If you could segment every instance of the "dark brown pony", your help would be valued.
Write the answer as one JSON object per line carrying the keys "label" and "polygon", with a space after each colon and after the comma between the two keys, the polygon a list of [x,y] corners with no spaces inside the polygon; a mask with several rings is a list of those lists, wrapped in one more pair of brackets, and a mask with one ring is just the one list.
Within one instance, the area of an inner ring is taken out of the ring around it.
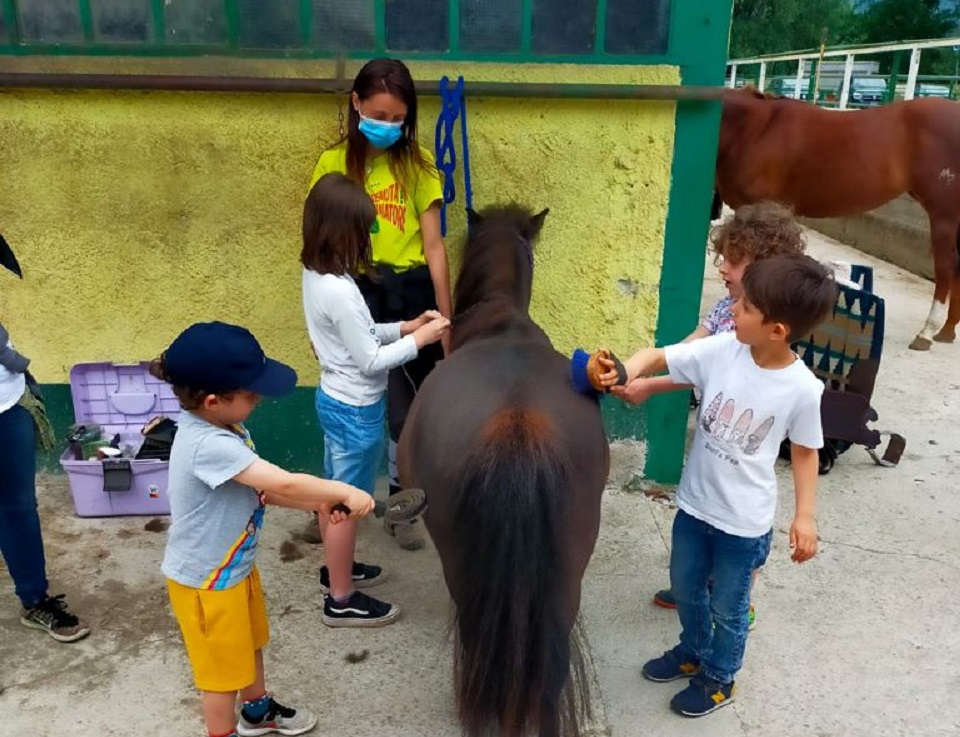
{"label": "dark brown pony", "polygon": [[910,347],[917,350],[929,350],[932,341],[954,342],[960,315],[960,104],[940,99],[920,99],[856,111],[825,110],[800,101],[767,96],[752,88],[728,91],[724,98],[716,179],[720,198],[733,208],[763,200],[775,200],[792,206],[799,217],[839,217],[863,213],[906,193],[918,201],[929,216],[935,275],[935,288],[929,317]]}
{"label": "dark brown pony", "polygon": [[436,367],[417,394],[398,446],[402,484],[424,489],[428,505],[424,518],[441,560],[445,580],[454,605],[455,691],[460,721],[467,736],[577,736],[589,707],[575,622],[579,611],[582,576],[592,554],[599,529],[601,496],[609,469],[609,450],[597,401],[578,394],[571,388],[568,359],[554,350],[546,334],[529,318],[533,264],[532,246],[548,211],[533,216],[517,206],[470,213],[470,232],[455,293],[452,354]]}

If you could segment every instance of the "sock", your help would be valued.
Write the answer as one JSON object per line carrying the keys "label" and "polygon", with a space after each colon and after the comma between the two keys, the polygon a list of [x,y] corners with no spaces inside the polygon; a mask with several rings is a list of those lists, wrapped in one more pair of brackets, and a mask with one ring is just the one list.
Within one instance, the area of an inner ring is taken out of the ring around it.
{"label": "sock", "polygon": [[343,604],[347,602],[351,598],[355,592],[353,589],[349,593],[341,597],[333,597],[334,601],[338,604]]}
{"label": "sock", "polygon": [[229,733],[220,734],[208,733],[210,737],[238,737],[236,731],[232,731]]}
{"label": "sock", "polygon": [[255,723],[262,721],[269,711],[271,703],[271,697],[267,694],[265,694],[257,699],[244,702],[242,708],[243,715],[247,720]]}

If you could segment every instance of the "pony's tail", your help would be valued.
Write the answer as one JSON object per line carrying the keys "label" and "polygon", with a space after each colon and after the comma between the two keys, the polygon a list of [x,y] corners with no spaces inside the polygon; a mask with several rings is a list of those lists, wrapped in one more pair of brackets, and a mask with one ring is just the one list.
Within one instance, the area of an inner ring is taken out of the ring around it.
{"label": "pony's tail", "polygon": [[468,737],[479,737],[495,731],[504,737],[541,733],[577,737],[582,718],[589,710],[578,637],[571,638],[570,604],[566,596],[570,572],[565,542],[561,539],[566,513],[565,497],[569,494],[568,473],[563,459],[548,446],[550,427],[546,418],[524,410],[505,410],[489,420],[483,440],[467,460],[456,489],[454,527],[458,535],[453,591],[456,608],[454,628],[456,638],[455,685],[460,720]]}

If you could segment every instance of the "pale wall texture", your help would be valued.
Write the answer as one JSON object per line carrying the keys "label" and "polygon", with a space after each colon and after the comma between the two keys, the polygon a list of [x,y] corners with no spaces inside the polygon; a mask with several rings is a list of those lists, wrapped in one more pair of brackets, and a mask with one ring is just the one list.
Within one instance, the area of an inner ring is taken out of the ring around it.
{"label": "pale wall texture", "polygon": [[[331,96],[130,92],[61,92],[0,91],[0,172],[0,230],[20,257],[26,281],[4,278],[0,287],[0,316],[44,383],[65,383],[72,364],[88,361],[132,361],[154,357],[188,323],[219,318],[249,326],[271,354],[296,366],[302,386],[315,383],[318,373],[303,326],[298,263],[301,203],[316,157],[336,136],[338,100]],[[672,103],[595,101],[469,100],[468,107],[475,206],[514,200],[551,210],[536,256],[533,314],[564,353],[577,346],[610,345],[620,351],[652,342],[670,182],[675,110]],[[678,70],[664,67],[587,67],[413,64],[418,80],[463,73],[467,80],[678,83]],[[448,244],[452,263],[457,266],[464,227],[462,178],[458,177],[458,202],[453,206]],[[420,137],[431,149],[439,98],[423,97]]]}

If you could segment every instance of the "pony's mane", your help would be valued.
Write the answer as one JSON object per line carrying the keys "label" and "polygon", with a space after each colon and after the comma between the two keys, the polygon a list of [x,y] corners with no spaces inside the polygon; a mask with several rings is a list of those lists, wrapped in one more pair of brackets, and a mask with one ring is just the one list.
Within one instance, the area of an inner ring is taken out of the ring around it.
{"label": "pony's mane", "polygon": [[518,205],[511,204],[490,207],[475,215],[470,215],[470,225],[464,251],[464,258],[454,292],[455,316],[461,314],[483,300],[492,298],[491,288],[497,286],[491,283],[497,274],[505,271],[506,258],[516,258],[525,244],[529,249],[538,232],[532,223],[533,216],[530,210]]}
{"label": "pony's mane", "polygon": [[464,258],[454,292],[453,349],[473,338],[502,332],[519,320],[530,321],[527,313],[532,282],[532,245],[540,230],[548,210],[532,216],[530,209],[514,204],[486,208],[480,213],[469,211],[469,229],[464,250]]}

